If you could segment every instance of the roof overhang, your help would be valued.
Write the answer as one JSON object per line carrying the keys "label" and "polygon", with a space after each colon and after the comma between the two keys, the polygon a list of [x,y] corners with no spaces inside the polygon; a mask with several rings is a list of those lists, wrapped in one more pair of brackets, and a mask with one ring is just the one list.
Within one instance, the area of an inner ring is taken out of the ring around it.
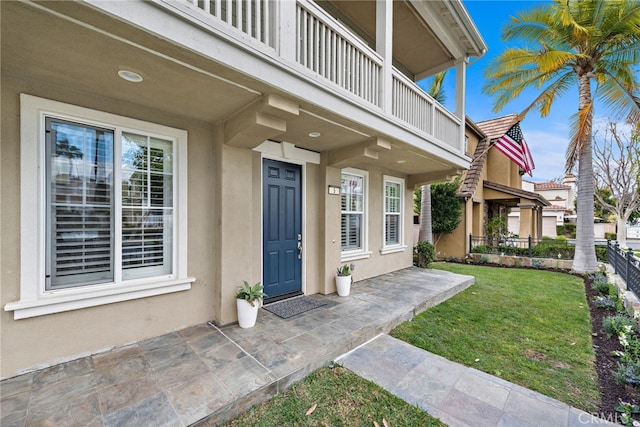
{"label": "roof overhang", "polygon": [[550,204],[544,197],[536,193],[531,192],[488,181],[483,181],[484,195],[484,200],[490,200],[501,201],[514,206],[525,203],[534,205],[537,207],[549,206]]}

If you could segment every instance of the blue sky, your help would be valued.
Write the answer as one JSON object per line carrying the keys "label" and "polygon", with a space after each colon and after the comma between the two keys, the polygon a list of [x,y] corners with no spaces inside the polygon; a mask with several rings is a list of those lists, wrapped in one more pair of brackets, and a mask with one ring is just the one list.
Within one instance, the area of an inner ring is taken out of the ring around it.
{"label": "blue sky", "polygon": [[[536,91],[523,91],[519,97],[508,104],[499,112],[493,112],[493,100],[482,93],[481,89],[484,83],[484,70],[489,63],[501,53],[507,44],[501,40],[501,31],[505,23],[516,13],[549,2],[541,1],[511,0],[462,0],[464,4],[489,48],[487,53],[480,59],[472,58],[470,65],[467,69],[466,114],[473,120],[477,122],[513,113],[520,113],[535,97]],[[531,110],[521,124],[524,136],[530,147],[536,167],[531,178],[525,174],[524,179],[537,182],[547,181],[564,175],[565,155],[569,134],[569,123],[571,115],[577,111],[578,105],[577,87],[567,93],[553,105],[550,114],[542,119],[536,110]],[[454,82],[455,74],[453,69],[448,73],[445,83],[446,107],[453,111],[455,107],[455,89]],[[606,113],[599,111],[596,103],[596,122],[606,120]]]}

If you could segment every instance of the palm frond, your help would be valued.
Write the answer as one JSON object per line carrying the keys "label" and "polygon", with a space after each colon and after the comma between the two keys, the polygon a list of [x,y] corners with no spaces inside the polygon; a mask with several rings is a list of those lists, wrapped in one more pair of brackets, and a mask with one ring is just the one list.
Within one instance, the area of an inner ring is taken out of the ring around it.
{"label": "palm frond", "polygon": [[578,113],[571,116],[571,130],[570,141],[568,145],[565,158],[566,164],[566,173],[570,172],[579,160],[579,156],[580,150],[587,140],[591,137],[593,114],[593,101],[589,101],[583,108],[578,111]]}
{"label": "palm frond", "polygon": [[601,102],[633,122],[640,120],[640,98],[637,68],[640,61],[640,0],[554,0],[543,6],[516,14],[503,29],[503,38],[509,41],[522,42],[521,47],[507,49],[486,68],[485,73],[487,81],[483,87],[483,92],[493,97],[495,111],[499,111],[510,101],[522,95],[524,89],[535,89],[538,96],[521,112],[521,117],[536,108],[543,117],[548,114],[554,101],[567,92],[568,88],[580,80],[586,79],[587,88],[591,79],[596,81],[595,91],[583,92],[589,101],[582,100],[578,113],[572,117],[571,141],[567,150],[567,166],[569,170],[575,166],[580,152],[590,140],[594,102]]}
{"label": "palm frond", "polygon": [[446,101],[446,94],[444,90],[443,84],[447,71],[443,71],[435,74],[430,88],[428,92],[435,100],[442,104]]}
{"label": "palm frond", "polygon": [[531,109],[537,108],[542,118],[548,115],[553,104],[557,97],[560,97],[567,92],[574,83],[576,79],[575,73],[569,70],[560,75],[537,96],[520,114],[523,118]]}
{"label": "palm frond", "polygon": [[498,111],[511,101],[519,96],[523,90],[532,87],[536,89],[546,88],[544,92],[555,91],[555,83],[560,77],[563,82],[566,81],[566,74],[573,72],[573,63],[580,57],[572,53],[553,51],[541,53],[533,52],[523,49],[508,49],[495,60],[486,70],[485,74],[487,81],[483,87],[483,93],[495,96],[494,103],[494,110]]}
{"label": "palm frond", "polygon": [[634,80],[635,74],[628,66],[621,69],[616,69],[611,72],[604,70],[600,73],[606,77],[598,85],[596,89],[596,94],[611,110],[614,116],[619,117],[625,117],[633,122],[640,120],[640,99],[637,93],[639,88],[638,82]]}

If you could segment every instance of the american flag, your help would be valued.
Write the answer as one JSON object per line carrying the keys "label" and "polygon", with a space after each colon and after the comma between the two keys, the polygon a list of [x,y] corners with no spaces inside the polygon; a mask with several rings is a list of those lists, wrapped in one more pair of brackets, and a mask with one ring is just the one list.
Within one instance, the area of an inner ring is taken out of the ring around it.
{"label": "american flag", "polygon": [[494,146],[508,157],[523,170],[532,176],[532,172],[535,166],[531,153],[524,138],[518,122],[511,127],[507,132],[494,143]]}

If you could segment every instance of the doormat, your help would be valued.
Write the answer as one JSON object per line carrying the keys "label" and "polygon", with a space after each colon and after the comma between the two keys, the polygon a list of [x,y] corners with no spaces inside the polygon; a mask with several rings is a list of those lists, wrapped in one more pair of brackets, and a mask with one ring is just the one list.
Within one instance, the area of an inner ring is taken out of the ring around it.
{"label": "doormat", "polygon": [[325,302],[319,301],[313,298],[302,296],[263,306],[264,309],[282,318],[289,318],[307,311],[323,306],[328,304]]}

